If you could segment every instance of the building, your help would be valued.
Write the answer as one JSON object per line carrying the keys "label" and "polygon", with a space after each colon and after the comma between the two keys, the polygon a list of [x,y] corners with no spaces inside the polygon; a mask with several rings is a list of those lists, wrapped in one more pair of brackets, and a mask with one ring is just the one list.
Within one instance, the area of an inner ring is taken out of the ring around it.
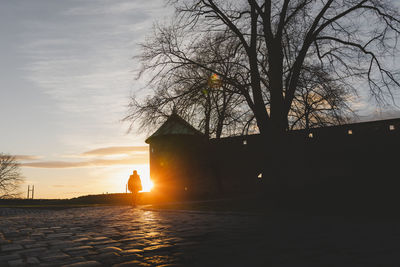
{"label": "building", "polygon": [[[360,196],[367,198],[372,195],[385,197],[397,195],[397,190],[400,185],[397,164],[400,147],[400,119],[383,120],[289,132],[280,148],[272,148],[261,135],[239,136],[208,140],[203,134],[177,115],[173,113],[162,126],[146,140],[150,147],[150,172],[156,188],[161,194],[173,196],[195,196],[204,197],[220,194],[233,195],[258,192],[276,185],[272,176],[279,173],[279,190],[285,191],[285,198],[289,200],[306,196],[311,200],[317,198],[334,198],[339,194],[345,199]],[[274,149],[280,151],[282,161],[274,160]]]}
{"label": "building", "polygon": [[146,140],[150,147],[150,175],[154,183],[153,191],[158,192],[165,196],[169,196],[180,197],[191,194],[200,194],[207,193],[209,189],[213,193],[215,186],[210,179],[204,179],[210,175],[203,171],[207,166],[208,161],[204,158],[207,154],[208,141],[204,134],[197,130],[192,126],[176,114],[172,114],[160,128]]}

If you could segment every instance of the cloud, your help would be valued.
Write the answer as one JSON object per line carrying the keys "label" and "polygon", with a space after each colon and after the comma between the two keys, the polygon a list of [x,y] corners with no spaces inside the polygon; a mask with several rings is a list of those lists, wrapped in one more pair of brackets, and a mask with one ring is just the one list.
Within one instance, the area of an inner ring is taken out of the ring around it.
{"label": "cloud", "polygon": [[32,162],[22,163],[21,165],[22,167],[41,168],[48,168],[52,169],[59,168],[75,168],[96,167],[100,167],[120,165],[140,165],[149,163],[148,155],[144,154],[143,155],[139,155],[127,157],[120,159],[97,159],[85,161],[77,161],[73,162],[65,161],[52,161]]}
{"label": "cloud", "polygon": [[18,161],[34,160],[38,160],[42,157],[39,156],[29,155],[14,155],[15,159]]}
{"label": "cloud", "polygon": [[[52,169],[59,168],[74,168],[95,167],[99,167],[121,165],[136,165],[149,164],[148,146],[112,146],[110,147],[104,147],[87,151],[77,155],[69,155],[68,158],[74,158],[91,157],[91,160],[65,161],[45,161],[25,162],[21,163],[21,167],[42,168],[48,168]],[[36,160],[40,158],[36,156],[22,155],[17,156],[22,160]],[[109,156],[122,156],[121,157],[115,158],[109,158]]]}
{"label": "cloud", "polygon": [[101,156],[120,155],[134,154],[148,152],[148,146],[116,146],[114,147],[106,147],[87,151],[81,154],[83,156]]}
{"label": "cloud", "polygon": [[360,122],[371,121],[380,120],[395,119],[400,118],[400,110],[391,109],[383,110],[376,109],[375,111],[365,115],[359,115],[358,118],[355,119],[355,122]]}
{"label": "cloud", "polygon": [[24,79],[40,88],[41,92],[55,101],[57,110],[60,114],[79,115],[73,124],[98,124],[107,130],[110,124],[115,128],[115,123],[124,117],[131,89],[136,88],[132,71],[136,69],[137,65],[131,57],[139,51],[137,43],[143,40],[145,35],[151,28],[154,17],[167,14],[167,10],[163,5],[161,0],[138,1],[122,0],[101,0],[97,1],[71,1],[63,8],[56,9],[54,16],[39,16],[23,20],[24,30],[23,37],[27,41],[20,44],[20,52],[26,59],[26,64],[21,68],[24,72]]}
{"label": "cloud", "polygon": [[100,15],[124,15],[122,14],[128,15],[135,11],[138,12],[144,8],[148,9],[149,8],[160,8],[158,1],[148,1],[140,3],[137,1],[130,1],[124,2],[126,1],[119,2],[115,1],[112,5],[107,5],[99,6],[95,7],[91,6],[82,6],[71,8],[64,13],[64,14],[68,15],[77,16]]}
{"label": "cloud", "polygon": [[[51,109],[49,116],[56,118],[54,129],[54,134],[63,145],[77,147],[87,146],[88,143],[115,143],[115,135],[126,132],[128,125],[120,121],[126,114],[131,92],[141,88],[143,81],[135,81],[135,72],[140,66],[132,57],[140,53],[139,45],[151,31],[154,19],[161,19],[173,12],[172,6],[163,6],[164,0],[135,1],[127,0],[98,0],[94,1],[72,0],[48,6],[46,0],[33,4],[39,13],[26,14],[22,12],[20,25],[21,29],[20,36],[22,40],[16,47],[19,56],[24,59],[24,64],[19,67],[24,82],[32,84],[44,101],[51,101]],[[47,9],[48,16],[41,13],[42,9]],[[43,105],[47,110],[50,105]]]}

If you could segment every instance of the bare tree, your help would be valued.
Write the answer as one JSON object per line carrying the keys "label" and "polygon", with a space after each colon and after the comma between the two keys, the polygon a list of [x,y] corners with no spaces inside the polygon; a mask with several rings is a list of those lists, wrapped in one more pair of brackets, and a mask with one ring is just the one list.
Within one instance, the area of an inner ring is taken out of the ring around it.
{"label": "bare tree", "polygon": [[[161,74],[166,75],[181,65],[195,65],[210,73],[216,73],[239,94],[243,97],[248,108],[255,119],[260,133],[271,136],[276,139],[289,129],[290,118],[299,97],[303,95],[301,81],[308,66],[313,66],[322,72],[329,74],[330,79],[351,87],[364,81],[368,84],[369,92],[379,104],[393,100],[392,90],[399,87],[398,73],[386,63],[388,58],[396,54],[400,25],[398,9],[391,1],[369,0],[284,0],[246,1],[183,0],[169,2],[175,5],[177,12],[172,25],[157,26],[154,36],[143,45],[144,52],[141,58],[144,72],[154,71],[153,80]],[[234,53],[226,57],[219,57],[217,62],[234,60],[235,71],[225,73],[219,69],[215,58],[199,58],[196,52],[204,44],[196,41],[209,37],[211,33],[220,33],[232,43]],[[328,96],[337,94],[339,86],[324,87]]]}
{"label": "bare tree", "polygon": [[23,180],[23,178],[20,172],[19,164],[13,156],[6,154],[0,153],[0,198],[10,198],[18,196],[19,194],[17,191],[19,186]]}
{"label": "bare tree", "polygon": [[351,87],[342,84],[332,79],[329,74],[312,67],[308,67],[307,71],[303,71],[300,77],[298,89],[293,101],[292,107],[289,113],[289,121],[290,129],[307,129],[311,128],[338,125],[349,122],[351,117],[357,116],[349,105],[349,103],[356,94],[355,90]]}
{"label": "bare tree", "polygon": [[[142,128],[152,129],[172,112],[176,112],[191,123],[204,131],[206,136],[218,138],[224,136],[249,133],[250,129],[254,131],[255,122],[254,117],[239,89],[228,83],[221,82],[219,88],[212,88],[206,81],[213,74],[198,65],[182,63],[175,66],[166,72],[160,72],[153,82],[156,89],[152,95],[143,101],[138,101],[133,97],[130,106],[129,115],[125,119],[131,121],[140,120]],[[352,113],[348,103],[355,91],[351,87],[333,80],[329,75],[316,67],[310,66],[303,71],[299,83],[299,89],[294,100],[289,116],[289,128],[293,129],[342,124],[347,121],[346,115]],[[242,69],[237,50],[238,44],[233,42],[226,33],[211,34],[194,44],[197,48],[195,57],[205,65],[212,63],[213,67],[226,76],[230,73],[240,74],[243,82],[250,83],[248,69],[245,73],[241,73]],[[169,32],[169,38],[176,39],[175,32]]]}
{"label": "bare tree", "polygon": [[[208,136],[218,138],[222,136],[240,134],[249,131],[250,126],[254,124],[254,117],[246,104],[245,100],[235,87],[230,84],[220,80],[219,86],[213,86],[210,82],[210,77],[214,74],[198,65],[181,63],[170,69],[159,73],[152,81],[155,89],[152,95],[141,101],[133,97],[129,107],[129,113],[125,120],[133,121],[140,120],[142,128],[152,128],[163,121],[165,117],[175,112],[200,129]],[[230,72],[238,72],[233,49],[235,49],[230,40],[221,34],[209,34],[206,38],[199,40],[194,44],[197,48],[193,55],[200,61],[210,64],[220,72],[226,75]],[[176,32],[167,31],[172,38],[177,38]],[[220,59],[229,57],[229,61]]]}

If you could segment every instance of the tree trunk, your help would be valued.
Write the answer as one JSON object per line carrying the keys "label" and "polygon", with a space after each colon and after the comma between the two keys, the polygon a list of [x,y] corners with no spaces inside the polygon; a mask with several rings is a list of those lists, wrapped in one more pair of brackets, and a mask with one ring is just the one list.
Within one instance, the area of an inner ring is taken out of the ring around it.
{"label": "tree trunk", "polygon": [[309,130],[310,126],[309,119],[309,114],[307,111],[305,114],[305,124],[306,122],[305,129],[308,130]]}
{"label": "tree trunk", "polygon": [[205,114],[205,120],[204,131],[207,138],[210,138],[210,129],[211,111],[211,101],[209,93],[206,96]]}
{"label": "tree trunk", "polygon": [[218,122],[216,130],[216,137],[218,140],[221,136],[223,128],[224,115],[220,115],[222,116],[218,119]]}
{"label": "tree trunk", "polygon": [[269,71],[271,94],[270,116],[272,125],[276,130],[278,134],[284,134],[288,127],[288,122],[287,115],[285,111],[285,106],[283,92],[283,79],[282,81],[283,73],[283,57],[282,48],[279,40],[272,45],[273,50],[270,56],[269,63],[270,66]]}

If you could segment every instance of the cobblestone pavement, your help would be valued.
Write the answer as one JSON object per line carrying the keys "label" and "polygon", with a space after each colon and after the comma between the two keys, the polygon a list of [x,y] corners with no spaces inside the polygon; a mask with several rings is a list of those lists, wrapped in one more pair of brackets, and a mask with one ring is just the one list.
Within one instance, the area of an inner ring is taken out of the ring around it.
{"label": "cobblestone pavement", "polygon": [[201,213],[170,211],[155,211],[123,206],[106,207],[76,208],[61,210],[1,211],[0,222],[0,266],[156,266],[400,266],[400,220],[396,219],[385,220],[379,219],[300,216],[273,216],[267,217],[246,215]]}
{"label": "cobblestone pavement", "polygon": [[[242,257],[234,256],[242,254],[248,256],[245,252],[251,250],[251,246],[259,246],[263,241],[257,230],[260,226],[259,216],[247,216],[193,213],[187,212],[153,211],[125,206],[109,207],[74,208],[55,211],[38,210],[32,211],[20,209],[16,210],[9,209],[0,211],[0,252],[0,266],[38,265],[43,266],[191,266],[222,266],[221,259],[226,263],[238,264],[237,259]],[[245,257],[241,261],[250,262]],[[241,244],[248,239],[248,243]]]}
{"label": "cobblestone pavement", "polygon": [[51,212],[51,210],[47,210],[31,208],[0,208],[0,216],[20,215],[26,214],[39,213],[39,212],[43,214],[47,212]]}

